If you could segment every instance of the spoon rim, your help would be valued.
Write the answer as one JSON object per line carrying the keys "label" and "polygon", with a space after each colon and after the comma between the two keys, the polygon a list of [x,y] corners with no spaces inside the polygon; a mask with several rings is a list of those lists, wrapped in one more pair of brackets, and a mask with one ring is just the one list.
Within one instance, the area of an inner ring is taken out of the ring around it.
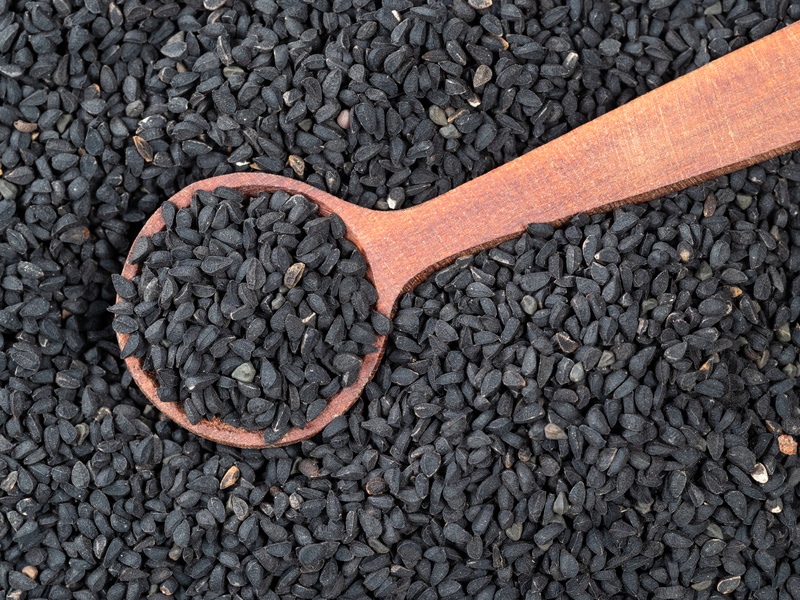
{"label": "spoon rim", "polygon": [[[210,420],[203,418],[196,424],[191,424],[181,402],[164,402],[159,399],[157,393],[158,385],[154,373],[142,369],[142,359],[131,355],[124,359],[127,368],[137,386],[152,405],[174,422],[185,429],[212,442],[247,449],[260,449],[284,446],[299,442],[316,435],[337,418],[345,414],[359,398],[364,388],[373,377],[379,366],[387,344],[387,336],[377,335],[376,351],[363,356],[363,361],[355,382],[328,399],[326,406],[321,413],[302,428],[293,427],[277,442],[266,444],[264,437],[267,429],[251,430],[231,425],[216,417]],[[271,193],[279,190],[302,195],[319,207],[319,214],[323,216],[333,213],[339,214],[358,207],[348,204],[334,196],[300,181],[273,174],[253,172],[246,172],[218,176],[197,181],[183,188],[168,199],[179,208],[188,206],[196,191],[212,191],[219,187],[228,187],[240,190],[248,199],[261,192]],[[139,231],[132,243],[121,273],[124,278],[131,280],[141,271],[141,266],[130,263],[133,250],[141,237],[149,237],[166,227],[160,205]],[[375,285],[367,256],[356,240],[346,233],[345,237],[356,245],[367,263],[366,278]],[[118,344],[122,352],[131,334],[116,333]],[[117,294],[116,302],[124,300]]]}

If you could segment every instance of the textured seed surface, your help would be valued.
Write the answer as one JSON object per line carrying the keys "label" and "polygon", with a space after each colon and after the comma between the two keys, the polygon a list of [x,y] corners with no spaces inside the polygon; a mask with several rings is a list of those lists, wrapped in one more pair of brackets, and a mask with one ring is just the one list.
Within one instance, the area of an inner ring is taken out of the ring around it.
{"label": "textured seed surface", "polygon": [[294,288],[299,282],[305,270],[305,263],[295,263],[289,267],[285,273],[283,282],[286,287],[290,289]]}
{"label": "textured seed surface", "polygon": [[229,468],[222,477],[219,486],[220,489],[226,489],[230,487],[235,484],[238,480],[240,476],[240,469],[234,465]]}
{"label": "textured seed surface", "polygon": [[[155,372],[161,401],[181,401],[191,422],[218,417],[228,423],[250,429],[266,429],[269,436],[280,437],[294,425],[302,427],[322,410],[312,403],[332,397],[338,390],[354,383],[364,355],[377,340],[370,321],[370,307],[376,300],[375,288],[364,279],[366,264],[352,243],[332,235],[334,217],[316,217],[317,207],[301,196],[278,192],[246,199],[234,189],[219,188],[213,193],[196,193],[190,206],[177,211],[168,230],[155,235],[136,254],[142,270],[132,281],[116,279],[117,292],[132,297],[132,315],[116,314],[113,327],[118,333],[132,333],[125,353],[143,359],[143,369]],[[313,269],[329,262],[324,270]]]}
{"label": "textured seed surface", "polygon": [[[442,269],[402,299],[393,321],[379,318],[338,265],[359,272],[348,251],[339,249],[344,224],[300,216],[236,227],[242,212],[194,206],[191,223],[165,200],[189,183],[222,174],[257,170],[293,177],[372,210],[394,210],[422,204],[663,84],[800,19],[797,1],[586,1],[320,2],[203,0],[188,2],[57,2],[0,3],[0,547],[0,593],[15,600],[222,598],[550,599],[711,598],[800,599],[797,539],[798,342],[800,153],[787,154],[643,206],[576,218],[559,229],[533,224],[523,236]],[[353,372],[364,322],[390,337],[381,367],[357,404],[316,438],[288,448],[243,452],[197,439],[159,416],[130,380],[115,343],[115,329],[133,333],[129,353],[163,339],[154,359],[185,364],[201,408],[234,390],[242,411],[268,415],[281,424],[320,413],[327,400],[309,393]],[[171,233],[132,250],[141,268],[189,267],[144,287],[128,286],[117,277],[138,228],[160,206]],[[331,363],[302,368],[293,358],[313,355],[326,318],[334,319],[321,339],[341,346],[340,374]],[[294,289],[284,284],[284,274],[296,262],[307,266]],[[229,377],[244,362],[257,368],[253,383]],[[207,377],[208,357],[225,364],[225,372]],[[290,391],[284,400],[261,393],[274,385]],[[215,277],[233,281],[235,288],[209,286]],[[341,310],[324,300],[334,286]],[[258,289],[272,297],[253,305]]]}
{"label": "textured seed surface", "polygon": [[778,437],[780,451],[784,454],[789,455],[793,455],[797,454],[797,443],[793,436],[784,434]]}

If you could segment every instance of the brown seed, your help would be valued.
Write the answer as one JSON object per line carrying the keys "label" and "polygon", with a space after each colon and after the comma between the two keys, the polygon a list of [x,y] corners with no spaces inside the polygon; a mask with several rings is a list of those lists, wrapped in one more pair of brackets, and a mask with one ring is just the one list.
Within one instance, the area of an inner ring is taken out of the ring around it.
{"label": "brown seed", "polygon": [[291,509],[298,510],[302,507],[303,499],[300,495],[296,493],[292,493],[289,497],[289,502]]}
{"label": "brown seed", "polygon": [[288,163],[289,165],[299,177],[302,177],[305,169],[305,164],[302,158],[296,155],[290,155],[288,159]]}
{"label": "brown seed", "polygon": [[344,109],[338,114],[336,121],[339,126],[343,129],[347,130],[350,125],[350,112],[348,109]]}
{"label": "brown seed", "polygon": [[739,287],[735,286],[730,286],[729,288],[731,295],[732,298],[736,298],[740,296],[742,294],[742,290]]}
{"label": "brown seed", "polygon": [[14,127],[19,131],[25,133],[30,133],[36,130],[38,126],[37,123],[31,123],[20,120],[14,121]]}
{"label": "brown seed", "polygon": [[382,477],[375,477],[366,482],[365,488],[369,495],[378,495],[382,494],[388,490],[388,486],[385,481]]}
{"label": "brown seed", "polygon": [[[492,34],[488,34],[492,37],[493,37],[498,40],[501,44],[503,48],[503,50],[508,50],[509,46],[509,43],[503,37]],[[491,5],[491,1],[490,4],[488,5]]]}
{"label": "brown seed", "polygon": [[797,454],[797,443],[792,435],[785,434],[778,437],[779,444],[779,448],[782,453],[788,455],[793,455]]}
{"label": "brown seed", "polygon": [[240,476],[240,471],[238,467],[234,465],[230,467],[223,477],[220,483],[220,489],[225,489],[230,487],[234,485],[238,480]]}
{"label": "brown seed", "polygon": [[487,9],[492,6],[492,0],[468,0],[469,5],[476,10],[480,10]]}
{"label": "brown seed", "polygon": [[301,473],[307,477],[312,478],[316,478],[321,476],[319,468],[315,460],[306,458],[301,461],[298,468]]}
{"label": "brown seed", "polygon": [[141,157],[147,162],[151,162],[154,156],[152,148],[149,142],[138,136],[133,136],[133,140],[136,148]]}
{"label": "brown seed", "polygon": [[715,195],[709,195],[704,204],[703,210],[703,214],[705,217],[709,217],[713,216],[717,206],[717,201]]}
{"label": "brown seed", "polygon": [[578,344],[567,335],[562,333],[556,333],[556,341],[562,351],[566,353],[572,353],[578,349]]}
{"label": "brown seed", "polygon": [[290,289],[294,288],[299,282],[304,272],[305,264],[298,262],[290,266],[284,276],[283,284]]}
{"label": "brown seed", "polygon": [[545,437],[550,440],[560,440],[567,439],[567,435],[561,427],[553,423],[548,423],[544,429]]}
{"label": "brown seed", "polygon": [[492,72],[491,68],[486,65],[481,64],[476,70],[475,74],[473,78],[473,87],[477,88],[487,83],[491,80],[492,76]]}
{"label": "brown seed", "polygon": [[19,473],[15,470],[10,472],[0,483],[0,490],[10,493],[13,489],[18,481],[18,477]]}
{"label": "brown seed", "polygon": [[27,565],[21,570],[22,574],[26,575],[29,579],[35,580],[38,575],[38,570],[35,566],[31,565]]}

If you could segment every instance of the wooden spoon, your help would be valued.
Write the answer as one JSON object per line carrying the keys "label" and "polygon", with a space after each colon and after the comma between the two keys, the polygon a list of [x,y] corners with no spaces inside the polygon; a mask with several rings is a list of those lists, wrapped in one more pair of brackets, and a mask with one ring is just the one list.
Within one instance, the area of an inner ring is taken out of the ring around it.
{"label": "wooden spoon", "polygon": [[[529,223],[562,223],[577,213],[596,213],[624,204],[647,201],[800,147],[800,22],[753,43],[657,89],[517,159],[420,206],[393,212],[380,212],[363,209],[303,183],[275,175],[250,172],[216,177],[190,185],[169,199],[179,207],[187,206],[196,190],[212,190],[221,185],[240,189],[247,195],[280,189],[304,195],[319,205],[321,214],[337,213],[347,225],[347,237],[357,245],[368,263],[368,275],[378,290],[377,310],[391,317],[401,294],[418,284],[433,271],[456,259],[520,235]],[[142,370],[140,360],[129,356],[125,361],[137,385],[155,406],[179,425],[212,441],[245,448],[266,448],[262,433],[233,427],[216,419],[191,426],[180,403],[164,403],[157,398],[154,376]],[[379,352],[366,356],[356,383],[335,395],[321,414],[302,429],[292,429],[275,446],[294,443],[318,433],[353,404],[378,367],[387,339],[379,338]],[[148,236],[164,227],[160,209],[147,222],[138,236]],[[121,274],[131,280],[139,269],[127,261]],[[120,334],[117,339],[122,348],[129,336]]]}

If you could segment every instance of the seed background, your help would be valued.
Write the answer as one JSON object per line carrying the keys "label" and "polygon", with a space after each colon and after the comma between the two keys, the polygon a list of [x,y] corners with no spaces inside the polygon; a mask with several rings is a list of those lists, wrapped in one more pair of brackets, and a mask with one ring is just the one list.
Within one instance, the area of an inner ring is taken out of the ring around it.
{"label": "seed background", "polygon": [[212,446],[161,420],[125,375],[111,329],[112,282],[140,225],[171,193],[202,177],[255,168],[305,179],[351,201],[379,209],[421,203],[644,92],[799,18],[800,4],[786,1],[500,2],[478,12],[465,3],[280,1],[160,3],[55,0],[51,2],[0,2],[0,264],[2,271],[0,382],[0,591],[7,598],[77,598],[255,597],[540,598],[706,598],[726,591],[738,598],[800,598],[796,517],[797,458],[779,452],[776,432],[800,433],[795,385],[798,302],[798,168],[790,154],[650,205],[579,220],[560,232],[533,226],[528,236],[442,271],[403,299],[384,365],[359,404],[316,439],[285,449],[255,452]]}

